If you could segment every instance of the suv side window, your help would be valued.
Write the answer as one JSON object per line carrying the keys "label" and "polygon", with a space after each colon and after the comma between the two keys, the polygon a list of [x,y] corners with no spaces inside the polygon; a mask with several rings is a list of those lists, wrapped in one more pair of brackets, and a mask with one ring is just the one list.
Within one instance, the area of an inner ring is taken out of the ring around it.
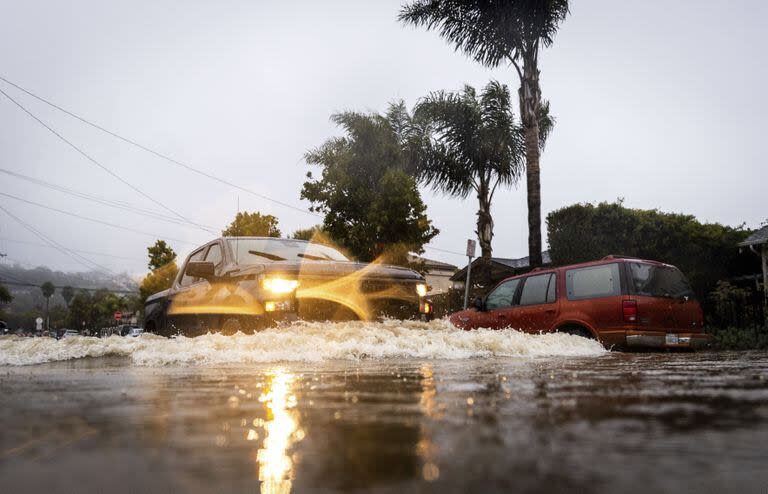
{"label": "suv side window", "polygon": [[520,282],[520,278],[503,282],[499,285],[490,293],[486,299],[486,309],[490,310],[507,307],[511,307],[513,304],[515,293]]}
{"label": "suv side window", "polygon": [[[185,272],[181,279],[180,283],[179,281],[180,286],[188,286],[198,280],[196,278],[189,276]],[[205,249],[200,249],[191,255],[188,261],[202,261]],[[186,270],[186,263],[185,268]]]}
{"label": "suv side window", "polygon": [[221,246],[218,242],[210,246],[204,260],[211,262],[217,267],[220,265],[223,259]]}
{"label": "suv side window", "polygon": [[520,306],[544,304],[548,302],[548,297],[549,287],[554,277],[553,273],[548,273],[546,274],[530,276],[525,279],[520,299]]}
{"label": "suv side window", "polygon": [[619,265],[616,263],[566,270],[566,282],[567,298],[570,300],[579,300],[615,296],[621,295],[621,287]]}

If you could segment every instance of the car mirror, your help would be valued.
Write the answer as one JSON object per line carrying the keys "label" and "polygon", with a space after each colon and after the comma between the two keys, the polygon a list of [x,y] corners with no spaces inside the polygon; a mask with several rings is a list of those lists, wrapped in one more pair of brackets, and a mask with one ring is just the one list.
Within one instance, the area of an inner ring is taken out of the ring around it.
{"label": "car mirror", "polygon": [[476,297],[474,300],[474,307],[479,311],[485,311],[485,305],[484,301],[482,297]]}
{"label": "car mirror", "polygon": [[185,273],[187,276],[209,280],[215,276],[215,267],[213,262],[203,261],[189,261],[187,265]]}

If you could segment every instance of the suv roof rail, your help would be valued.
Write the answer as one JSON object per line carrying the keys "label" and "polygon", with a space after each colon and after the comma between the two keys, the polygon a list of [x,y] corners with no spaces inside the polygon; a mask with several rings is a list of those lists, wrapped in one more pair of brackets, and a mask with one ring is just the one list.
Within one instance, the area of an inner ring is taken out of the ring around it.
{"label": "suv roof rail", "polygon": [[601,260],[622,259],[639,259],[639,258],[635,256],[631,256],[621,255],[610,254],[602,258]]}

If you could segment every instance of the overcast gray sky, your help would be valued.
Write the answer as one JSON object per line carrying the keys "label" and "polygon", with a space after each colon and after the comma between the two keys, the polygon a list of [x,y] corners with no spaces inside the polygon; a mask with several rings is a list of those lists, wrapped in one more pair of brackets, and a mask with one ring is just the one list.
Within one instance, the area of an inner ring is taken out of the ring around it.
{"label": "overcast gray sky", "polygon": [[[395,20],[401,1],[323,1],[79,1],[0,0],[0,75],[95,122],[179,160],[273,198],[305,208],[298,195],[308,169],[302,154],[340,132],[329,121],[330,114],[342,110],[382,111],[391,100],[402,97],[410,106],[432,90],[459,89],[466,83],[479,87],[494,78],[517,88],[518,81],[512,69],[487,70],[454,51],[434,33],[401,25]],[[761,153],[768,122],[768,71],[765,35],[768,3],[761,0],[713,0],[622,2],[611,0],[574,0],[572,12],[541,61],[543,93],[558,121],[542,158],[543,213],[577,202],[610,201],[622,196],[628,206],[694,214],[701,220],[756,227],[768,217],[768,168]],[[1,88],[67,138],[129,182],[193,220],[220,228],[230,221],[238,207],[277,215],[284,233],[318,223],[319,219],[210,181],[108,137],[0,82]],[[0,174],[1,192],[156,235],[150,236],[88,222],[0,196],[0,205],[65,247],[98,253],[82,255],[111,269],[137,274],[145,270],[146,246],[164,235],[181,255],[212,236],[206,232],[117,210]],[[160,208],[78,154],[0,95],[0,167],[72,189],[156,210]],[[496,225],[493,253],[504,258],[527,255],[525,185],[498,193],[493,208]],[[476,206],[474,198],[461,201],[424,191],[430,217],[441,232],[431,245],[461,252],[466,238],[473,236]],[[84,268],[58,251],[34,245],[42,242],[0,210],[0,250],[12,261],[76,271]],[[427,256],[459,264],[463,258],[429,250]]]}

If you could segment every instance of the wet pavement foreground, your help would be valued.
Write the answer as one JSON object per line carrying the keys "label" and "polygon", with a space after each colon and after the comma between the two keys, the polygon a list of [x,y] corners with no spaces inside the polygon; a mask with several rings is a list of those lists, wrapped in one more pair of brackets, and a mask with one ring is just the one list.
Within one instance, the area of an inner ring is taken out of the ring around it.
{"label": "wet pavement foreground", "polygon": [[96,357],[35,365],[0,367],[0,490],[7,493],[136,492],[251,492],[274,493],[301,492],[604,492],[717,492],[768,493],[768,353],[741,353],[649,354],[610,353],[589,357],[496,357],[446,360],[401,358],[199,366],[189,365],[138,366],[127,357]]}

